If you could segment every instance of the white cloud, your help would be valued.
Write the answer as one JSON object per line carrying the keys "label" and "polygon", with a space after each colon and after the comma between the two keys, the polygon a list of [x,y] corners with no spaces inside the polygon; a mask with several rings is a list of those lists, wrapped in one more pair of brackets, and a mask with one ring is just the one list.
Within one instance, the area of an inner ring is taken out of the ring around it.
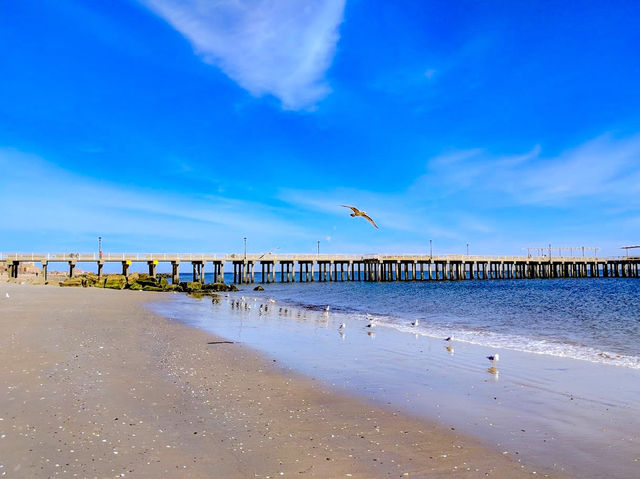
{"label": "white cloud", "polygon": [[482,150],[469,150],[432,159],[429,163],[428,172],[416,182],[421,186],[428,184],[442,186],[440,193],[445,196],[469,188],[479,191],[500,193],[507,200],[521,204],[553,206],[564,206],[593,198],[597,199],[597,205],[619,205],[626,208],[640,205],[637,195],[640,191],[640,135],[619,139],[606,134],[554,156],[545,156],[539,145],[524,154],[496,156]]}
{"label": "white cloud", "polygon": [[338,28],[343,18],[345,0],[220,0],[216,1],[198,0],[141,0],[188,39],[198,54],[208,63],[218,66],[232,79],[255,96],[270,94],[280,99],[284,108],[295,110],[310,108],[329,93],[330,89],[324,76],[332,61],[339,37]]}
{"label": "white cloud", "polygon": [[[96,234],[122,238],[121,242],[131,250],[148,248],[157,243],[162,248],[171,249],[191,244],[208,245],[209,251],[223,251],[238,247],[243,236],[250,236],[253,249],[269,249],[284,237],[294,241],[306,232],[278,208],[253,201],[245,201],[213,195],[204,196],[188,193],[157,191],[105,182],[68,171],[38,157],[11,149],[0,148],[0,167],[5,185],[0,191],[0,208],[3,212],[3,222],[0,231],[11,228],[13,238],[22,235],[26,243],[35,242],[46,243],[48,233],[66,234],[71,244],[79,237]],[[139,245],[134,239],[144,239]]]}

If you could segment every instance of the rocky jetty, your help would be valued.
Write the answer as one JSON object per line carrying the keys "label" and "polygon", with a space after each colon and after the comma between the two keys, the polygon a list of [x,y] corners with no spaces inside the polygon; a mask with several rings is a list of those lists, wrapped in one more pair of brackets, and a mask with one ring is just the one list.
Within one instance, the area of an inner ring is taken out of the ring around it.
{"label": "rocky jetty", "polygon": [[145,291],[154,291],[158,292],[169,291],[195,293],[202,295],[207,293],[231,291],[238,291],[235,285],[228,285],[224,283],[218,283],[204,284],[197,282],[182,282],[178,284],[170,284],[164,275],[155,277],[142,273],[134,273],[127,276],[116,274],[108,274],[101,277],[92,273],[86,273],[67,279],[58,284],[62,287],[90,287],[114,289],[125,289]]}

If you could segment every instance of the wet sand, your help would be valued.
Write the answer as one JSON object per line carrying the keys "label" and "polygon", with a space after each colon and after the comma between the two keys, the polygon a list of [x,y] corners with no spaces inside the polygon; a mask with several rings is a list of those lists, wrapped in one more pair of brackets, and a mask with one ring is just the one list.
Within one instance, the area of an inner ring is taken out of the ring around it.
{"label": "wet sand", "polygon": [[[238,344],[220,343],[218,338],[200,330],[155,315],[142,305],[152,294],[91,289],[66,289],[3,283],[0,289],[0,365],[0,473],[10,477],[284,477],[531,477],[534,473],[507,457],[453,431],[339,395],[313,380],[282,370],[274,361]],[[153,294],[155,302],[165,293]]]}

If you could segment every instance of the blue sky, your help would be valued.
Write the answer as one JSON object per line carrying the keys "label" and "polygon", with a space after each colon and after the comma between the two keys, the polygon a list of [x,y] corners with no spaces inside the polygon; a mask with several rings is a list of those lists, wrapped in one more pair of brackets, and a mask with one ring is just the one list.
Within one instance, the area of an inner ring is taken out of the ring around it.
{"label": "blue sky", "polygon": [[[430,238],[436,253],[464,253],[468,242],[471,254],[521,254],[526,246],[599,246],[602,254],[621,255],[620,245],[640,243],[640,31],[638,2],[529,2],[321,0],[240,1],[162,0],[91,2],[25,0],[0,4],[0,251],[94,251],[100,235],[106,252],[238,252],[247,236],[249,252],[315,252],[318,239],[325,253],[428,252]],[[341,204],[353,204],[367,211],[381,227],[377,231],[360,218],[351,218]]]}

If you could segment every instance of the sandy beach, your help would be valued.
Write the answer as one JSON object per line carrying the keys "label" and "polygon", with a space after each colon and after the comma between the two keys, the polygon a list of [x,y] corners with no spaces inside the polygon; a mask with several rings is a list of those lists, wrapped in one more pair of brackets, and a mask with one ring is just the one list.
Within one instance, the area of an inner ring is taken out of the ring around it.
{"label": "sandy beach", "polygon": [[361,477],[528,477],[545,475],[541,470],[527,469],[509,458],[449,429],[339,395],[317,382],[282,369],[275,361],[239,344],[226,343],[206,332],[155,315],[142,305],[148,300],[160,301],[164,293],[154,294],[93,289],[67,289],[2,283],[0,321],[3,333],[0,342],[0,474],[7,477],[238,477]]}

